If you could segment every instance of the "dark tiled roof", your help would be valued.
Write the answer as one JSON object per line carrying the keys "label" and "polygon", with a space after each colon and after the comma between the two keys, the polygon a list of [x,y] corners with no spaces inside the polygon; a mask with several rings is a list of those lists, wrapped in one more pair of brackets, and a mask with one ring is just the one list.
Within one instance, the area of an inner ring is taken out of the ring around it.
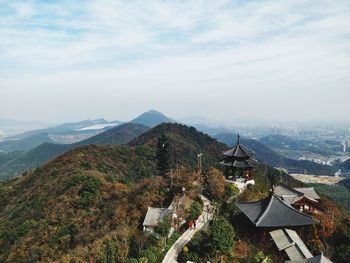
{"label": "dark tiled roof", "polygon": [[295,209],[291,206],[282,201],[280,198],[275,195],[270,195],[270,196],[262,200],[255,202],[237,203],[237,207],[249,218],[252,223],[258,227],[278,227],[299,226],[310,225],[318,223],[314,218],[308,215],[302,213]]}
{"label": "dark tiled roof", "polygon": [[274,188],[273,192],[278,196],[287,195],[292,195],[303,196],[304,194],[292,188],[291,188],[284,184],[280,184],[275,187]]}
{"label": "dark tiled roof", "polygon": [[287,254],[290,260],[298,260],[312,257],[312,255],[304,243],[298,235],[294,230],[286,229],[279,229],[277,230],[271,231],[270,234],[277,247],[280,251],[284,250]]}
{"label": "dark tiled roof", "polygon": [[318,195],[315,191],[313,187],[307,188],[291,188],[283,184],[280,184],[274,188],[274,194],[278,196],[288,204],[294,203],[295,202],[303,198],[304,197],[312,201],[318,202],[316,201],[321,198]]}
{"label": "dark tiled roof", "polygon": [[255,155],[255,153],[254,152],[250,150],[238,143],[235,147],[225,152],[224,151],[224,155],[229,157],[244,158],[249,158]]}
{"label": "dark tiled roof", "polygon": [[308,187],[310,188],[294,188],[294,190],[295,190],[302,193],[307,197],[315,200],[320,199],[320,198],[316,192],[313,187]]}

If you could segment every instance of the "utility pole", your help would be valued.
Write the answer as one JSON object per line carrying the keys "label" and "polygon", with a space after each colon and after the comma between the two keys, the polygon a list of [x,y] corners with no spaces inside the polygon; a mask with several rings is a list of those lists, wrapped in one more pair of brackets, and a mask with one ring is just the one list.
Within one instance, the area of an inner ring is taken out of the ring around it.
{"label": "utility pole", "polygon": [[173,171],[171,168],[170,173],[170,189],[172,192],[173,182]]}
{"label": "utility pole", "polygon": [[202,172],[202,158],[203,154],[202,153],[198,153],[200,154],[197,154],[197,165],[198,173],[201,174]]}

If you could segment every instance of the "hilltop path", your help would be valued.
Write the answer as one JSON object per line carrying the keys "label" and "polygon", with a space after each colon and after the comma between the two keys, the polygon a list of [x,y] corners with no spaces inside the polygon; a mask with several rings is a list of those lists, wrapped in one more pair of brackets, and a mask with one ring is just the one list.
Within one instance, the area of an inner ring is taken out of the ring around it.
{"label": "hilltop path", "polygon": [[191,240],[195,233],[201,229],[207,222],[213,218],[213,208],[210,204],[210,202],[207,198],[202,195],[200,196],[203,202],[204,206],[202,214],[200,216],[196,222],[196,229],[189,229],[184,232],[177,240],[169,250],[165,256],[162,262],[163,263],[175,263],[177,262],[177,258],[183,247]]}

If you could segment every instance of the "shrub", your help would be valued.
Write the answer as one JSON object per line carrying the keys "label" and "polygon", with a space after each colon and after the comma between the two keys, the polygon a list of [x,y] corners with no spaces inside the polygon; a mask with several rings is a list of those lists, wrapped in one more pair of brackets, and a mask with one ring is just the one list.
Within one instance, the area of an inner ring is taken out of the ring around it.
{"label": "shrub", "polygon": [[146,262],[153,263],[157,263],[158,261],[158,253],[156,248],[155,247],[151,247],[147,249],[144,252],[144,257],[147,258],[148,261]]}
{"label": "shrub", "polygon": [[191,220],[197,220],[198,218],[201,214],[203,210],[203,204],[200,203],[196,201],[194,201],[191,205],[189,213],[189,215],[186,220],[187,222]]}
{"label": "shrub", "polygon": [[91,162],[82,161],[80,164],[80,168],[84,169],[85,170],[90,170],[92,167],[90,163]]}
{"label": "shrub", "polygon": [[189,248],[185,245],[182,250],[184,253],[188,253],[189,252]]}
{"label": "shrub", "polygon": [[127,263],[139,263],[139,261],[137,259],[133,258],[129,258],[127,261]]}
{"label": "shrub", "polygon": [[199,262],[199,258],[197,254],[195,253],[189,252],[187,253],[182,253],[181,255],[181,259],[185,262],[191,261],[192,262]]}
{"label": "shrub", "polygon": [[228,198],[230,198],[232,196],[236,196],[240,192],[238,187],[235,184],[231,183],[229,184],[227,184],[225,188],[225,193]]}
{"label": "shrub", "polygon": [[19,237],[21,237],[27,234],[31,229],[37,225],[37,222],[35,220],[29,219],[27,220],[25,220],[19,228],[18,227],[17,233]]}
{"label": "shrub", "polygon": [[255,255],[254,260],[257,263],[273,263],[272,259],[268,256],[267,256],[261,251],[260,251]]}
{"label": "shrub", "polygon": [[104,244],[103,245],[102,255],[101,256],[99,262],[103,263],[116,262],[116,255],[117,249],[115,241],[111,240],[105,240]]}

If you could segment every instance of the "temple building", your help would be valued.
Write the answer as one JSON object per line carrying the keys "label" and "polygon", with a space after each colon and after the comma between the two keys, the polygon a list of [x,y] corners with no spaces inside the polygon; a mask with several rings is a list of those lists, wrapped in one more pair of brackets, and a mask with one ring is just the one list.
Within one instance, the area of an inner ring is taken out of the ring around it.
{"label": "temple building", "polygon": [[239,209],[256,227],[267,228],[297,227],[302,226],[309,226],[320,222],[311,216],[303,213],[297,210],[283,201],[276,195],[270,193],[270,196],[264,199],[255,202],[235,203]]}
{"label": "temple building", "polygon": [[251,172],[254,166],[258,162],[252,157],[256,154],[247,148],[240,144],[240,137],[238,134],[237,142],[235,147],[223,153],[224,156],[222,161],[219,163],[224,167],[224,171],[225,177],[229,180],[236,181],[237,178],[243,178],[246,180],[252,180],[252,174]]}
{"label": "temple building", "polygon": [[301,212],[311,212],[320,213],[324,214],[332,219],[333,219],[333,214],[331,213],[319,203],[320,198],[316,192],[313,187],[303,188],[291,188],[284,184],[280,184],[274,188],[274,194],[278,196],[282,200],[289,205],[293,206],[293,207]]}

